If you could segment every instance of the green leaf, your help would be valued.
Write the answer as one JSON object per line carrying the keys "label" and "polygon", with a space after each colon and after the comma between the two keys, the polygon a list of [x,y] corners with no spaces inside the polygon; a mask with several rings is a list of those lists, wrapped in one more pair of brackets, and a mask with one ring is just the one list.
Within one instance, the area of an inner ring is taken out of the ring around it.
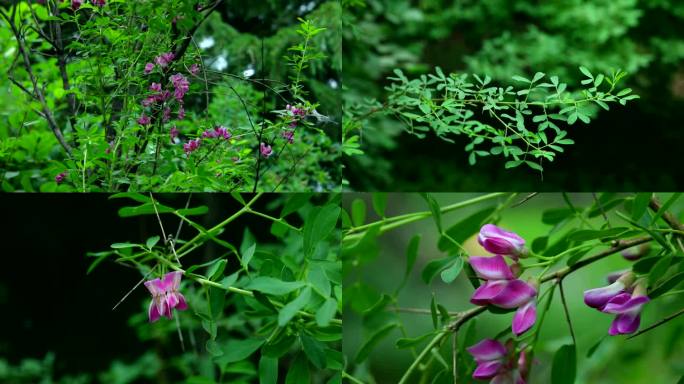
{"label": "green leaf", "polygon": [[363,199],[357,198],[352,203],[351,210],[351,214],[352,222],[354,226],[360,226],[365,223],[366,215],[366,204]]}
{"label": "green leaf", "polygon": [[568,241],[581,242],[604,238],[617,236],[629,230],[629,228],[623,227],[617,227],[601,230],[579,230],[572,233],[567,236]]}
{"label": "green leaf", "polygon": [[570,384],[574,383],[576,375],[576,351],[574,345],[563,345],[556,351],[553,360],[551,375],[551,384]]}
{"label": "green leaf", "polygon": [[575,215],[575,213],[572,209],[568,208],[554,208],[542,212],[542,223],[550,225],[555,225],[561,222],[566,219]]}
{"label": "green leaf", "polygon": [[395,344],[398,349],[402,349],[409,348],[413,347],[421,343],[431,337],[435,335],[434,331],[414,338],[399,338]]}
{"label": "green leaf", "polygon": [[221,259],[217,262],[212,264],[207,271],[207,278],[210,280],[214,281],[218,279],[223,275],[223,271],[224,271],[227,264],[227,262],[225,259]]}
{"label": "green leaf", "polygon": [[224,352],[216,341],[212,339],[211,339],[206,342],[205,346],[207,351],[208,352],[214,357],[218,357],[223,355],[225,353]]}
{"label": "green leaf", "polygon": [[665,275],[671,264],[672,260],[672,256],[666,256],[657,261],[651,270],[648,277],[648,282],[650,286],[653,286],[659,279]]}
{"label": "green leaf", "polygon": [[302,287],[306,284],[300,281],[288,282],[271,277],[265,276],[259,276],[252,280],[246,287],[246,289],[259,291],[263,293],[274,295],[284,295]]}
{"label": "green leaf", "polygon": [[223,355],[214,359],[217,364],[224,366],[227,364],[243,360],[252,355],[255,351],[261,347],[265,340],[263,339],[249,338],[247,339],[229,339],[222,348],[223,352]]}
{"label": "green leaf", "polygon": [[262,354],[259,361],[259,384],[277,384],[278,376],[278,358],[266,356]]}
{"label": "green leaf", "polygon": [[430,261],[423,269],[421,275],[422,279],[426,284],[430,284],[436,275],[450,264],[454,260],[455,256],[446,256],[446,257]]}
{"label": "green leaf", "polygon": [[681,195],[683,193],[674,193],[661,207],[651,220],[651,225],[654,225],[657,221],[670,207]]}
{"label": "green leaf", "polygon": [[115,243],[110,245],[110,247],[116,249],[120,249],[131,248],[140,247],[140,245],[139,244],[127,243]]}
{"label": "green leaf", "polygon": [[435,199],[431,194],[427,193],[420,194],[426,201],[432,214],[433,219],[437,227],[439,233],[442,233],[441,210],[441,208]]}
{"label": "green leaf", "polygon": [[316,311],[315,318],[317,323],[319,327],[327,327],[334,316],[337,310],[337,301],[333,298],[328,298],[320,308]]}
{"label": "green leaf", "polygon": [[[462,244],[469,238],[480,230],[481,226],[488,220],[495,209],[495,207],[488,207],[467,217],[463,220],[454,225],[446,230],[446,234],[459,243]],[[438,243],[438,248],[442,251],[446,251],[457,248],[449,239],[441,237]]]}
{"label": "green leaf", "polygon": [[372,200],[373,208],[376,213],[379,217],[385,217],[385,212],[387,204],[387,193],[383,192],[374,192],[372,195]]}
{"label": "green leaf", "polygon": [[435,295],[433,292],[432,296],[430,308],[431,312],[431,316],[434,328],[437,329],[438,325],[438,313]]}
{"label": "green leaf", "polygon": [[355,358],[355,362],[358,364],[366,360],[366,359],[370,354],[375,346],[393,330],[393,329],[399,325],[396,323],[389,323],[384,326],[368,338],[361,347]]}
{"label": "green leaf", "polygon": [[311,337],[304,334],[300,334],[300,338],[304,352],[307,357],[312,364],[317,368],[322,370],[326,368],[326,364],[325,345],[319,341]]}
{"label": "green leaf", "polygon": [[512,77],[513,80],[526,83],[530,83],[530,80],[526,78],[521,76],[516,75]]}
{"label": "green leaf", "polygon": [[591,74],[591,73],[586,67],[582,66],[579,67],[579,68],[582,73],[586,76],[592,79],[595,77]]}
{"label": "green leaf", "polygon": [[256,247],[256,243],[253,243],[251,246],[246,249],[242,255],[241,259],[242,265],[245,270],[248,270],[249,263],[254,255],[255,253]]}
{"label": "green leaf", "polygon": [[461,271],[463,267],[464,262],[462,257],[459,257],[454,260],[453,264],[445,269],[441,273],[441,280],[448,284],[454,281]]}
{"label": "green leaf", "polygon": [[525,162],[527,166],[528,166],[533,169],[538,171],[543,172],[543,168],[540,164],[527,160]]}
{"label": "green leaf", "polygon": [[605,335],[604,337],[600,338],[593,346],[588,349],[586,356],[588,358],[590,358],[598,348],[602,342],[606,339]]}
{"label": "green leaf", "polygon": [[154,236],[147,239],[146,244],[147,248],[152,248],[159,242],[160,238],[159,236]]}
{"label": "green leaf", "polygon": [[652,194],[653,193],[637,193],[634,199],[632,206],[631,216],[632,220],[637,221],[645,214],[649,204]]}
{"label": "green leaf", "polygon": [[676,274],[672,276],[656,288],[654,289],[648,294],[649,298],[654,299],[666,293],[675,287],[683,281],[684,281],[684,271]]}
{"label": "green leaf", "polygon": [[278,325],[282,327],[286,325],[297,313],[299,311],[307,305],[310,299],[311,295],[311,288],[307,286],[307,287],[303,289],[297,298],[286,305],[280,310],[278,317]]}
{"label": "green leaf", "polygon": [[409,276],[417,259],[418,252],[421,238],[421,234],[415,234],[411,239],[407,248],[406,253],[406,257],[407,261],[406,266],[404,278],[405,280]]}
{"label": "green leaf", "polygon": [[324,239],[332,232],[335,227],[340,214],[341,207],[333,204],[329,204],[317,211],[314,211],[314,217],[309,217],[304,226],[303,234],[304,238],[303,245],[304,251],[306,255],[310,255],[313,251],[315,247],[320,241]]}
{"label": "green leaf", "polygon": [[308,365],[306,359],[302,355],[298,355],[294,362],[290,366],[286,377],[285,384],[306,384],[310,383],[310,374],[308,369]]}

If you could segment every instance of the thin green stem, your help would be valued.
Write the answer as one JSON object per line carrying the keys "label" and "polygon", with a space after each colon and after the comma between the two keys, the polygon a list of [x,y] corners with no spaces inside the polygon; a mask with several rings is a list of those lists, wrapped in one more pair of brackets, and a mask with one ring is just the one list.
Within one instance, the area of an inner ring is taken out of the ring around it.
{"label": "thin green stem", "polygon": [[443,330],[433,338],[430,342],[421,352],[418,356],[412,363],[404,374],[400,380],[398,384],[403,384],[407,383],[410,377],[413,372],[419,365],[423,358],[429,354],[432,349],[442,342],[449,334],[449,331]]}

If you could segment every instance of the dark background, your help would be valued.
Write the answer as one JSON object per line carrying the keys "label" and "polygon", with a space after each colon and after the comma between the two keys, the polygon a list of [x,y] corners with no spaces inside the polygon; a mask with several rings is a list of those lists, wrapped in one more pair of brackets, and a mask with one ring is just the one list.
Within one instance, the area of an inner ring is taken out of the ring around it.
{"label": "dark background", "polygon": [[[144,242],[148,237],[161,234],[155,215],[120,219],[116,212],[122,206],[139,204],[127,199],[109,199],[105,194],[48,194],[36,195],[4,194],[0,200],[0,207],[5,223],[2,233],[3,263],[0,269],[0,354],[14,366],[25,358],[43,359],[48,352],[55,352],[55,376],[85,372],[94,373],[107,370],[113,360],[131,361],[155,345],[138,340],[135,330],[127,324],[129,317],[147,308],[150,296],[142,284],[113,312],[112,308],[142,277],[137,271],[108,261],[102,263],[89,275],[85,274],[92,258],[86,256],[86,252],[105,251],[114,242]],[[241,207],[229,194],[194,194],[189,206],[208,205],[210,209],[207,215],[195,218],[203,225],[211,226],[223,220]],[[241,230],[227,230],[219,237],[234,244],[241,244],[243,226],[248,226],[258,240],[270,239],[268,222],[255,216],[242,216],[229,227]],[[173,207],[184,207],[188,195],[154,195],[160,202]],[[183,264],[201,260],[213,252],[209,244],[190,254]],[[162,215],[167,234],[176,231],[179,220],[170,215]],[[258,209],[278,197],[263,197],[253,206]],[[195,229],[184,226],[181,238],[195,235]],[[238,267],[230,264],[226,270]]]}

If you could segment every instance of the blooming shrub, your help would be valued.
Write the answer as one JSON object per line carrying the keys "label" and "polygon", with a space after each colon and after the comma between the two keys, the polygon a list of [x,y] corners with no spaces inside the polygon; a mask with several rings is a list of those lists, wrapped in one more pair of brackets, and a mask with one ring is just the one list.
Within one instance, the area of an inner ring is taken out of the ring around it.
{"label": "blooming shrub", "polygon": [[[493,193],[476,195],[444,194],[422,194],[422,201],[412,194],[354,194],[344,201],[342,251],[344,274],[345,333],[363,335],[345,344],[343,352],[349,362],[343,373],[352,382],[442,383],[487,381],[497,383],[637,382],[643,379],[666,382],[682,376],[672,365],[684,346],[673,340],[664,352],[659,350],[655,329],[661,327],[665,340],[681,328],[683,308],[681,285],[684,281],[680,254],[682,250],[681,194],[657,195],[651,193],[590,195]],[[648,359],[649,354],[662,354],[665,361],[657,363]],[[623,371],[624,359],[629,359],[633,369]],[[600,288],[602,278],[609,284]]]}
{"label": "blooming shrub", "polygon": [[[7,141],[0,153],[1,183],[6,191],[18,189],[29,191],[209,190],[214,191],[332,190],[339,186],[338,148],[335,144],[339,122],[336,102],[331,102],[338,89],[318,84],[338,77],[337,52],[339,5],[334,2],[322,2],[302,15],[294,11],[281,15],[290,21],[283,25],[273,19],[275,34],[259,38],[241,33],[221,19],[232,5],[221,0],[207,5],[193,2],[156,0],[140,2],[18,2],[0,6],[0,46],[17,65],[0,68],[7,71],[8,83],[18,102],[6,113],[12,117],[0,135]],[[219,143],[203,134],[217,127],[225,127],[220,134],[226,141]],[[267,160],[260,147],[265,142],[273,149]],[[55,176],[67,170],[70,176],[55,183]],[[40,142],[30,135],[47,131]],[[269,20],[264,20],[262,30],[270,31]],[[228,50],[232,54],[229,64],[226,59]],[[45,152],[33,150],[44,145]]]}

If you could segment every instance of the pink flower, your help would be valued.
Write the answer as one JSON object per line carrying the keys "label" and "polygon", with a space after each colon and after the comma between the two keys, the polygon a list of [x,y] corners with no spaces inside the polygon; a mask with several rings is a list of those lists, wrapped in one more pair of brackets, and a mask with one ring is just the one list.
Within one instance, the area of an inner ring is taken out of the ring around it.
{"label": "pink flower", "polygon": [[164,68],[168,66],[174,59],[175,57],[174,53],[169,52],[167,53],[163,53],[155,58],[155,63],[161,67]]}
{"label": "pink flower", "polygon": [[218,138],[229,139],[233,136],[232,135],[228,130],[228,129],[222,126],[217,126],[212,130],[208,130],[203,132],[202,135],[203,138]]}
{"label": "pink flower", "polygon": [[476,362],[477,366],[472,376],[475,380],[487,380],[492,379],[490,383],[503,384],[523,384],[525,383],[520,374],[520,368],[518,361],[516,361],[514,354],[509,354],[505,346],[498,341],[491,339],[485,339],[475,345],[466,349],[472,355]]}
{"label": "pink flower", "polygon": [[174,143],[179,134],[179,131],[176,126],[175,126],[171,128],[170,133],[170,138],[172,143]]}
{"label": "pink flower", "polygon": [[152,122],[151,121],[150,117],[146,116],[143,111],[143,113],[139,119],[136,121],[141,125],[148,125]]}
{"label": "pink flower", "polygon": [[179,73],[170,76],[170,80],[175,88],[174,95],[178,101],[182,101],[185,94],[189,89],[189,83],[186,77]]}
{"label": "pink flower", "polygon": [[287,140],[290,144],[294,143],[294,131],[285,131],[282,133],[282,137]]}
{"label": "pink flower", "polygon": [[153,297],[149,307],[148,312],[149,321],[154,322],[158,320],[160,316],[164,316],[170,319],[172,318],[172,309],[182,310],[186,310],[188,306],[184,297],[179,291],[180,282],[183,272],[177,271],[165,274],[161,280],[159,278],[147,281],[144,284]]}
{"label": "pink flower", "polygon": [[292,115],[300,117],[306,116],[307,112],[306,109],[302,108],[295,107],[288,104],[286,107],[286,109],[292,113]]}
{"label": "pink flower", "polygon": [[506,309],[517,308],[512,324],[512,330],[516,335],[520,335],[532,327],[536,320],[536,301],[537,291],[535,287],[515,277],[511,269],[506,263],[504,257],[499,254],[492,257],[480,257],[474,256],[469,258],[469,262],[478,276],[486,280],[473,294],[470,301],[474,304],[482,306],[491,305]]}
{"label": "pink flower", "polygon": [[82,0],[72,0],[71,2],[71,6],[74,11],[78,10],[81,6],[83,2]]}
{"label": "pink flower", "polygon": [[615,297],[625,292],[625,290],[631,286],[634,280],[634,276],[632,272],[628,272],[619,277],[615,282],[607,286],[584,291],[584,301],[586,305],[599,310],[603,310],[604,306]]}
{"label": "pink flower", "polygon": [[67,175],[67,173],[68,172],[64,171],[55,176],[55,181],[57,184],[61,184],[63,182]]}
{"label": "pink flower", "polygon": [[96,6],[102,7],[105,6],[105,0],[92,0],[92,4]]}
{"label": "pink flower", "polygon": [[185,111],[183,106],[180,106],[178,112],[178,119],[180,120],[184,119],[185,115]]}
{"label": "pink flower", "polygon": [[157,92],[161,92],[162,88],[161,84],[153,82],[150,86],[149,89],[150,91]]}
{"label": "pink flower", "polygon": [[162,121],[165,123],[169,121],[170,119],[171,109],[167,107],[163,111]]}
{"label": "pink flower", "polygon": [[261,144],[260,142],[260,151],[261,155],[267,158],[271,156],[273,152],[271,146],[266,144],[262,142]]}
{"label": "pink flower", "polygon": [[611,325],[608,333],[612,336],[620,334],[631,334],[638,330],[640,323],[640,316],[643,306],[650,301],[649,297],[645,295],[645,289],[638,285],[633,294],[626,293],[622,293],[615,296],[603,307],[602,312],[609,313],[617,315]]}
{"label": "pink flower", "polygon": [[148,63],[145,65],[144,72],[146,74],[147,74],[151,73],[154,69],[155,65],[152,63]]}
{"label": "pink flower", "polygon": [[200,69],[199,65],[195,63],[190,66],[189,71],[192,75],[196,75],[199,73]]}
{"label": "pink flower", "polygon": [[145,107],[148,107],[153,104],[157,101],[157,98],[154,96],[150,96],[144,99],[143,100],[141,104]]}
{"label": "pink flower", "polygon": [[199,148],[200,144],[200,139],[194,139],[196,140],[191,140],[187,143],[183,145],[183,148],[186,154],[190,154]]}
{"label": "pink flower", "polygon": [[478,242],[489,252],[496,254],[511,256],[515,260],[526,252],[525,247],[525,240],[513,232],[506,231],[492,224],[487,224],[482,227],[478,236]]}

